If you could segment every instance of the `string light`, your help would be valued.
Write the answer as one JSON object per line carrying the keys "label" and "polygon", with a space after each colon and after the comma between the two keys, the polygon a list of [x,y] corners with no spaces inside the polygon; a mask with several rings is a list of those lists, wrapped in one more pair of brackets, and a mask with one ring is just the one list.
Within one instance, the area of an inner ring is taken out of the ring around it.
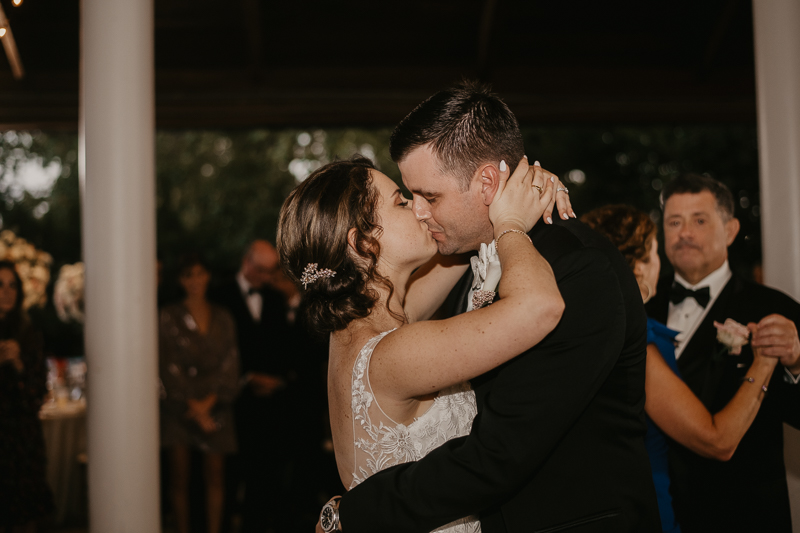
{"label": "string light", "polygon": [[0,27],[0,38],[4,37],[6,35],[7,31],[5,27]]}
{"label": "string light", "polygon": [[12,0],[12,2],[14,6],[20,6],[23,0]]}

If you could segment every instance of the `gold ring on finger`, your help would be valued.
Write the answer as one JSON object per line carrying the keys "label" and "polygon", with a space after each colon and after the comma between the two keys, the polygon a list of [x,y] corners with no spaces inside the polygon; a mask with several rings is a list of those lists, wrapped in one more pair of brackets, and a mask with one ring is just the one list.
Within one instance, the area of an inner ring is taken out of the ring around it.
{"label": "gold ring on finger", "polygon": [[532,184],[532,187],[537,189],[540,194],[544,193],[543,192],[543,188],[541,186],[534,184]]}

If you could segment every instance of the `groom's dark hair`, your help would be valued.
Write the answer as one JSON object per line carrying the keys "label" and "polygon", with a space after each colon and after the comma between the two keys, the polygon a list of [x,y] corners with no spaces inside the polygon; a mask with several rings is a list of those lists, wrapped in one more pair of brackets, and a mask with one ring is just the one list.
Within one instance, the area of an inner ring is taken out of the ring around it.
{"label": "groom's dark hair", "polygon": [[474,172],[483,163],[505,161],[513,170],[524,155],[523,139],[515,116],[504,102],[486,85],[479,82],[465,80],[451,88],[438,92],[420,104],[399,123],[393,132],[390,141],[390,152],[393,160],[399,163],[415,149],[429,144],[438,161],[442,172],[453,175],[461,181],[462,190],[466,190]]}

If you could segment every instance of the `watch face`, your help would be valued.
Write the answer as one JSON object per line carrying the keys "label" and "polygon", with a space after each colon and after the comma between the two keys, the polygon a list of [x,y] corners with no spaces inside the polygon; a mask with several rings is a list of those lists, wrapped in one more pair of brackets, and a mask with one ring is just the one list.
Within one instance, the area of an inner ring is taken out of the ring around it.
{"label": "watch face", "polygon": [[328,532],[333,531],[334,523],[334,512],[330,505],[325,505],[321,513],[320,520],[320,524],[324,531]]}

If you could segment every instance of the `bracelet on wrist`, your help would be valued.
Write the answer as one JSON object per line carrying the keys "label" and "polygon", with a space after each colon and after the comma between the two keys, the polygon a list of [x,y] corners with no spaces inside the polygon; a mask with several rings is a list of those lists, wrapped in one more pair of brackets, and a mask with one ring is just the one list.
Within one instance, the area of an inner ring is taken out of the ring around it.
{"label": "bracelet on wrist", "polygon": [[495,241],[495,246],[499,251],[499,245],[500,241],[506,234],[513,233],[517,233],[522,235],[526,237],[532,245],[532,241],[528,235],[524,231],[517,229],[510,229],[502,231]]}
{"label": "bracelet on wrist", "polygon": [[[743,382],[754,383],[755,383],[755,379],[753,377],[747,376],[743,378]],[[768,391],[768,387],[765,385],[763,385],[759,388],[765,393]]]}

